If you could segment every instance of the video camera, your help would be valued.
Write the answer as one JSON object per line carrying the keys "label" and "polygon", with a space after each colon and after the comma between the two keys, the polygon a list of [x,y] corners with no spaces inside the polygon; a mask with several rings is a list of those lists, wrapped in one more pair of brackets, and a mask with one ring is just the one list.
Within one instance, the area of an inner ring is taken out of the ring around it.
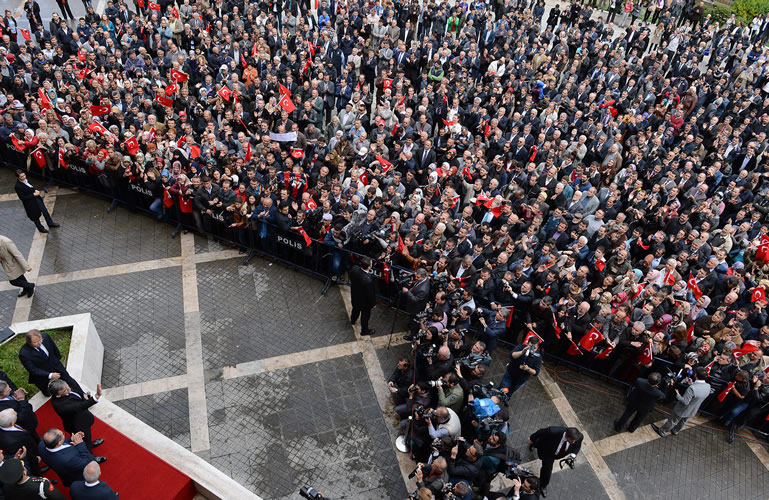
{"label": "video camera", "polygon": [[526,479],[531,477],[535,477],[534,473],[526,467],[521,466],[514,462],[506,462],[505,475],[508,479],[518,479],[522,482]]}
{"label": "video camera", "polygon": [[491,417],[487,417],[480,420],[477,431],[478,436],[481,441],[485,441],[491,434],[494,431],[501,426],[505,424],[504,420]]}
{"label": "video camera", "polygon": [[305,486],[301,488],[299,492],[301,496],[309,500],[318,500],[327,497],[325,497],[314,488],[309,486]]}
{"label": "video camera", "polygon": [[575,466],[576,454],[572,453],[559,461],[560,470],[564,468],[564,465],[568,465],[570,469],[574,469]]}
{"label": "video camera", "polygon": [[426,319],[427,318],[433,314],[433,309],[429,307],[423,311],[415,315],[415,319],[418,320]]}
{"label": "video camera", "polygon": [[435,410],[431,408],[427,408],[421,405],[420,405],[415,408],[415,413],[422,419],[431,419],[435,417]]}
{"label": "video camera", "polygon": [[509,392],[502,390],[496,389],[493,382],[490,382],[486,384],[477,384],[473,385],[472,390],[473,396],[476,398],[490,398],[493,396],[497,396],[502,402],[506,402],[509,400],[510,396]]}
{"label": "video camera", "polygon": [[431,275],[430,278],[431,285],[431,289],[434,293],[440,290],[445,290],[448,284],[448,276],[444,274],[439,275]]}
{"label": "video camera", "polygon": [[484,353],[471,353],[466,356],[458,359],[457,363],[461,366],[466,367],[471,370],[476,368],[479,364],[486,364],[490,363],[491,359],[491,355]]}

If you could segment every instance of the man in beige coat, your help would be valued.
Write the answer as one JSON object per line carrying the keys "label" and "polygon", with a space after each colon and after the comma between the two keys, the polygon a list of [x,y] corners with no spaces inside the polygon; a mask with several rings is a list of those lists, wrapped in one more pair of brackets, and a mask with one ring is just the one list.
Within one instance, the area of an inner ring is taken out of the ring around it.
{"label": "man in beige coat", "polygon": [[18,249],[12,240],[4,236],[0,235],[0,264],[4,270],[10,283],[15,286],[23,288],[18,296],[21,297],[25,295],[28,297],[32,297],[34,293],[35,284],[28,282],[24,275],[25,272],[30,272],[32,268]]}

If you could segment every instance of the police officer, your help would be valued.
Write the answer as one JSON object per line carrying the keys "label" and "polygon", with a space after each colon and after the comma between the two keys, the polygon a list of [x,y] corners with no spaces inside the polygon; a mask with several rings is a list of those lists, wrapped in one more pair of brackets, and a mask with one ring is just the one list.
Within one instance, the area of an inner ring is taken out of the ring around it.
{"label": "police officer", "polygon": [[50,480],[40,477],[29,477],[21,460],[15,458],[11,458],[2,462],[0,466],[0,480],[3,484],[3,488],[6,500],[37,500],[42,499],[61,500],[65,500],[66,497],[54,487]]}

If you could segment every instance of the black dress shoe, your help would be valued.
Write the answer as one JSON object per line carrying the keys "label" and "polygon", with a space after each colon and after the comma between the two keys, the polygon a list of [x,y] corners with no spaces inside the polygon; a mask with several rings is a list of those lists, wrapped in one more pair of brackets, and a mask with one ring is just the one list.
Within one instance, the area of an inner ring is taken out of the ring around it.
{"label": "black dress shoe", "polygon": [[98,439],[97,439],[92,442],[92,447],[94,448],[99,446],[104,443],[104,439],[102,438]]}
{"label": "black dress shoe", "polygon": [[734,441],[735,437],[735,435],[736,425],[733,424],[729,426],[729,433],[727,438],[727,442],[730,444]]}
{"label": "black dress shoe", "polygon": [[33,283],[32,286],[28,291],[27,289],[26,293],[27,297],[31,298],[34,294],[35,286]]}
{"label": "black dress shoe", "polygon": [[24,288],[18,293],[18,297],[23,297],[23,296],[27,295],[28,292],[26,288]]}
{"label": "black dress shoe", "polygon": [[540,492],[542,497],[545,498],[547,497],[547,490],[544,486],[543,488],[540,488]]}
{"label": "black dress shoe", "polygon": [[409,342],[413,340],[413,336],[411,335],[405,335],[403,338],[403,340]]}
{"label": "black dress shoe", "polygon": [[370,329],[366,331],[362,331],[360,335],[363,336],[367,336],[372,335],[376,332],[375,331],[374,329]]}
{"label": "black dress shoe", "polygon": [[38,227],[38,231],[41,233],[46,234],[44,233],[49,233],[49,231],[43,227],[41,226],[42,227]]}
{"label": "black dress shoe", "polygon": [[621,432],[622,430],[622,428],[619,424],[619,420],[614,420],[613,424],[614,430],[617,432]]}
{"label": "black dress shoe", "polygon": [[107,461],[107,457],[100,456],[96,456],[98,457],[95,457],[95,461],[99,464],[103,463]]}
{"label": "black dress shoe", "polygon": [[48,224],[48,227],[51,228],[56,228],[60,227],[60,224],[56,223],[51,223],[53,224]]}
{"label": "black dress shoe", "polygon": [[654,431],[661,437],[664,437],[666,434],[662,432],[661,428],[657,425],[653,423],[652,422],[651,426]]}

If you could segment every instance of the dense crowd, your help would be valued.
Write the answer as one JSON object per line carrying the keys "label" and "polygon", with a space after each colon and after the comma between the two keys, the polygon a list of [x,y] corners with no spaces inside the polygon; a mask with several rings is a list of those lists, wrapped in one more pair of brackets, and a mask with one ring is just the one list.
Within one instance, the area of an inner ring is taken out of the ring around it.
{"label": "dense crowd", "polygon": [[[769,278],[769,174],[765,160],[769,106],[766,41],[769,15],[744,24],[733,16],[721,25],[692,0],[567,3],[546,8],[542,0],[457,3],[328,0],[259,2],[108,1],[104,11],[73,20],[67,2],[44,24],[36,0],[24,3],[29,31],[8,10],[0,25],[0,143],[48,179],[100,190],[119,204],[150,209],[159,217],[192,227],[215,238],[273,254],[287,242],[306,256],[325,255],[313,263],[335,279],[349,270],[348,252],[371,257],[381,286],[404,292],[420,354],[410,368],[412,381],[395,381],[403,416],[413,414],[413,401],[463,414],[472,386],[464,380],[483,377],[485,362],[457,371],[454,359],[496,350],[497,339],[516,344],[504,382],[508,396],[539,371],[540,349],[628,381],[656,370],[674,385],[689,385],[698,366],[708,367],[714,394],[708,404],[732,426],[763,425],[769,406],[767,369],[769,330],[764,286]],[[466,329],[481,329],[480,343],[472,343]],[[426,387],[426,380],[445,380],[442,388]],[[468,442],[480,436],[462,426]],[[429,438],[416,447],[429,454]]]}

